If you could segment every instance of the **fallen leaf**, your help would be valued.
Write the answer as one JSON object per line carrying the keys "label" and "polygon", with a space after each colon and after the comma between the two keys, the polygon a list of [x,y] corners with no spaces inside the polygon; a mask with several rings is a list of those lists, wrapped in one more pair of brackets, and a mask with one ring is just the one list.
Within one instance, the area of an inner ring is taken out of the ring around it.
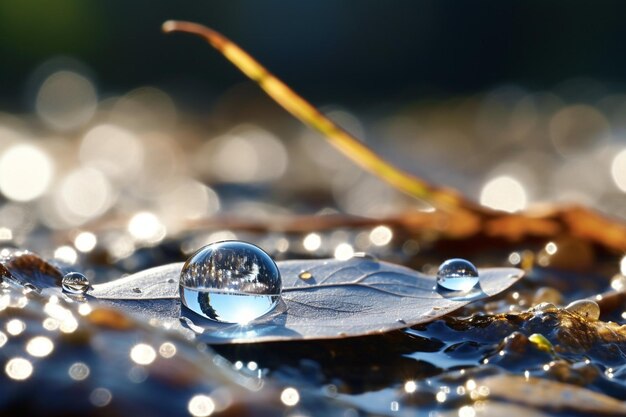
{"label": "fallen leaf", "polygon": [[[286,340],[323,339],[375,334],[431,321],[449,313],[473,301],[494,295],[504,290],[522,277],[523,271],[513,268],[480,269],[480,285],[466,293],[437,291],[435,278],[402,266],[365,258],[356,257],[346,261],[332,260],[297,260],[277,262],[283,278],[282,303],[275,311],[246,325],[220,323],[208,320],[180,305],[178,283],[182,262],[146,270],[105,284],[95,285],[88,295],[113,304],[122,309],[139,315],[148,320],[155,319],[172,326],[184,326],[195,331],[199,340],[214,344]],[[302,272],[307,272],[307,280],[299,278]]]}

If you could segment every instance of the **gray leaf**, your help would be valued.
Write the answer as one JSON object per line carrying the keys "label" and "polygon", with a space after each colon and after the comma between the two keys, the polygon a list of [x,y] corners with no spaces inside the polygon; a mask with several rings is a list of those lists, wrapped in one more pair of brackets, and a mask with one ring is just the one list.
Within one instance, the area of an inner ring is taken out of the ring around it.
{"label": "gray leaf", "polygon": [[[182,263],[171,264],[151,269],[108,283],[94,286],[89,295],[147,319],[156,319],[170,326],[194,330],[199,340],[212,344],[243,343],[267,341],[334,338],[379,333],[431,321],[476,300],[495,295],[504,290],[522,277],[523,271],[513,268],[500,268],[480,269],[480,286],[466,294],[437,292],[435,277],[425,275],[411,269],[390,263],[355,257],[347,261],[329,260],[297,260],[277,262],[283,279],[283,302],[275,311],[246,325],[217,323],[203,318],[180,305],[178,289],[178,281]],[[307,270],[312,276],[309,280],[300,279],[299,275]]]}

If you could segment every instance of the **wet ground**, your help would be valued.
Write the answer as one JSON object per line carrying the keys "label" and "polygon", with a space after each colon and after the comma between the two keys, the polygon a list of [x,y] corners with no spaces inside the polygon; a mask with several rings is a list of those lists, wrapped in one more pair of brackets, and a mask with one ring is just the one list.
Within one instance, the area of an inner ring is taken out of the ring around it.
{"label": "wet ground", "polygon": [[[626,333],[622,330],[624,302],[620,293],[626,280],[619,272],[619,258],[588,242],[565,239],[540,245],[492,248],[470,255],[479,266],[514,265],[526,268],[527,276],[504,293],[487,300],[475,302],[450,315],[427,324],[375,336],[318,341],[201,346],[155,323],[137,323],[133,318],[98,305],[98,301],[65,297],[59,290],[61,276],[71,269],[89,274],[106,269],[112,277],[168,262],[184,260],[189,242],[212,233],[195,231],[151,247],[137,250],[122,261],[110,263],[97,247],[73,266],[8,249],[3,251],[4,281],[2,285],[0,351],[4,365],[1,406],[4,413],[60,415],[175,415],[343,415],[399,415],[448,416],[501,415],[503,408],[517,415],[623,415],[626,409],[621,400],[626,394]],[[455,255],[455,242],[391,239],[383,246],[368,245],[374,255],[432,273],[436,259]],[[281,234],[238,231],[239,238],[263,244],[275,258],[327,257],[330,248],[320,247],[311,252],[302,245],[308,234]],[[570,302],[585,298],[595,299],[600,307],[599,321],[593,310],[594,303],[565,308]],[[356,236],[373,229],[343,230],[343,236],[358,247]],[[577,247],[569,257],[563,249]],[[325,242],[332,231],[320,233]],[[589,255],[587,260],[580,258],[581,251]]]}

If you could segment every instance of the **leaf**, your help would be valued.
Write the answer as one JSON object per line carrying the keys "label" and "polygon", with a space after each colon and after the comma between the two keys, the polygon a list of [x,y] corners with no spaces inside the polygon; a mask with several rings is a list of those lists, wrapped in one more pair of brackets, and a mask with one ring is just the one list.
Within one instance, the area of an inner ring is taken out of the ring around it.
{"label": "leaf", "polygon": [[[437,292],[435,278],[405,267],[366,258],[356,257],[346,261],[333,260],[297,260],[277,262],[283,279],[283,303],[276,311],[245,326],[213,322],[197,315],[181,305],[179,300],[178,281],[182,263],[171,264],[147,270],[106,284],[97,285],[87,294],[149,319],[157,319],[172,326],[181,326],[180,317],[185,327],[193,329],[202,341],[214,344],[285,340],[322,339],[365,335],[388,331],[431,321],[476,300],[494,295],[504,290],[522,277],[523,271],[512,268],[480,269],[480,286],[465,294]],[[300,279],[299,275],[305,271],[313,275],[309,280]]]}

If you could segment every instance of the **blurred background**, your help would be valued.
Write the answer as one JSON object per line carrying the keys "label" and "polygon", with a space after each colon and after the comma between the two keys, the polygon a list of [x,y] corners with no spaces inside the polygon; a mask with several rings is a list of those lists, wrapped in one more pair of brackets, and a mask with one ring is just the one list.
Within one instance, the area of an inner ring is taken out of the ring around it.
{"label": "blurred background", "polygon": [[181,1],[173,3],[73,0],[2,0],[0,10],[0,238],[22,244],[27,237],[48,230],[72,231],[74,250],[89,251],[96,243],[90,226],[103,219],[126,223],[126,241],[113,245],[122,255],[137,242],[151,244],[184,229],[192,221],[222,214],[261,219],[295,213],[340,212],[369,217],[389,216],[425,205],[401,195],[359,169],[327,145],[318,134],[300,125],[270,100],[202,40],[190,36],[161,34],[160,26],[167,19],[192,20],[213,27],[230,37],[306,98],[395,164],[435,183],[455,187],[484,205],[513,212],[540,201],[564,201],[584,204],[614,216],[626,217],[626,26],[622,21],[626,9],[621,2],[500,2],[463,3],[448,1],[325,1],[309,2],[255,1]]}

